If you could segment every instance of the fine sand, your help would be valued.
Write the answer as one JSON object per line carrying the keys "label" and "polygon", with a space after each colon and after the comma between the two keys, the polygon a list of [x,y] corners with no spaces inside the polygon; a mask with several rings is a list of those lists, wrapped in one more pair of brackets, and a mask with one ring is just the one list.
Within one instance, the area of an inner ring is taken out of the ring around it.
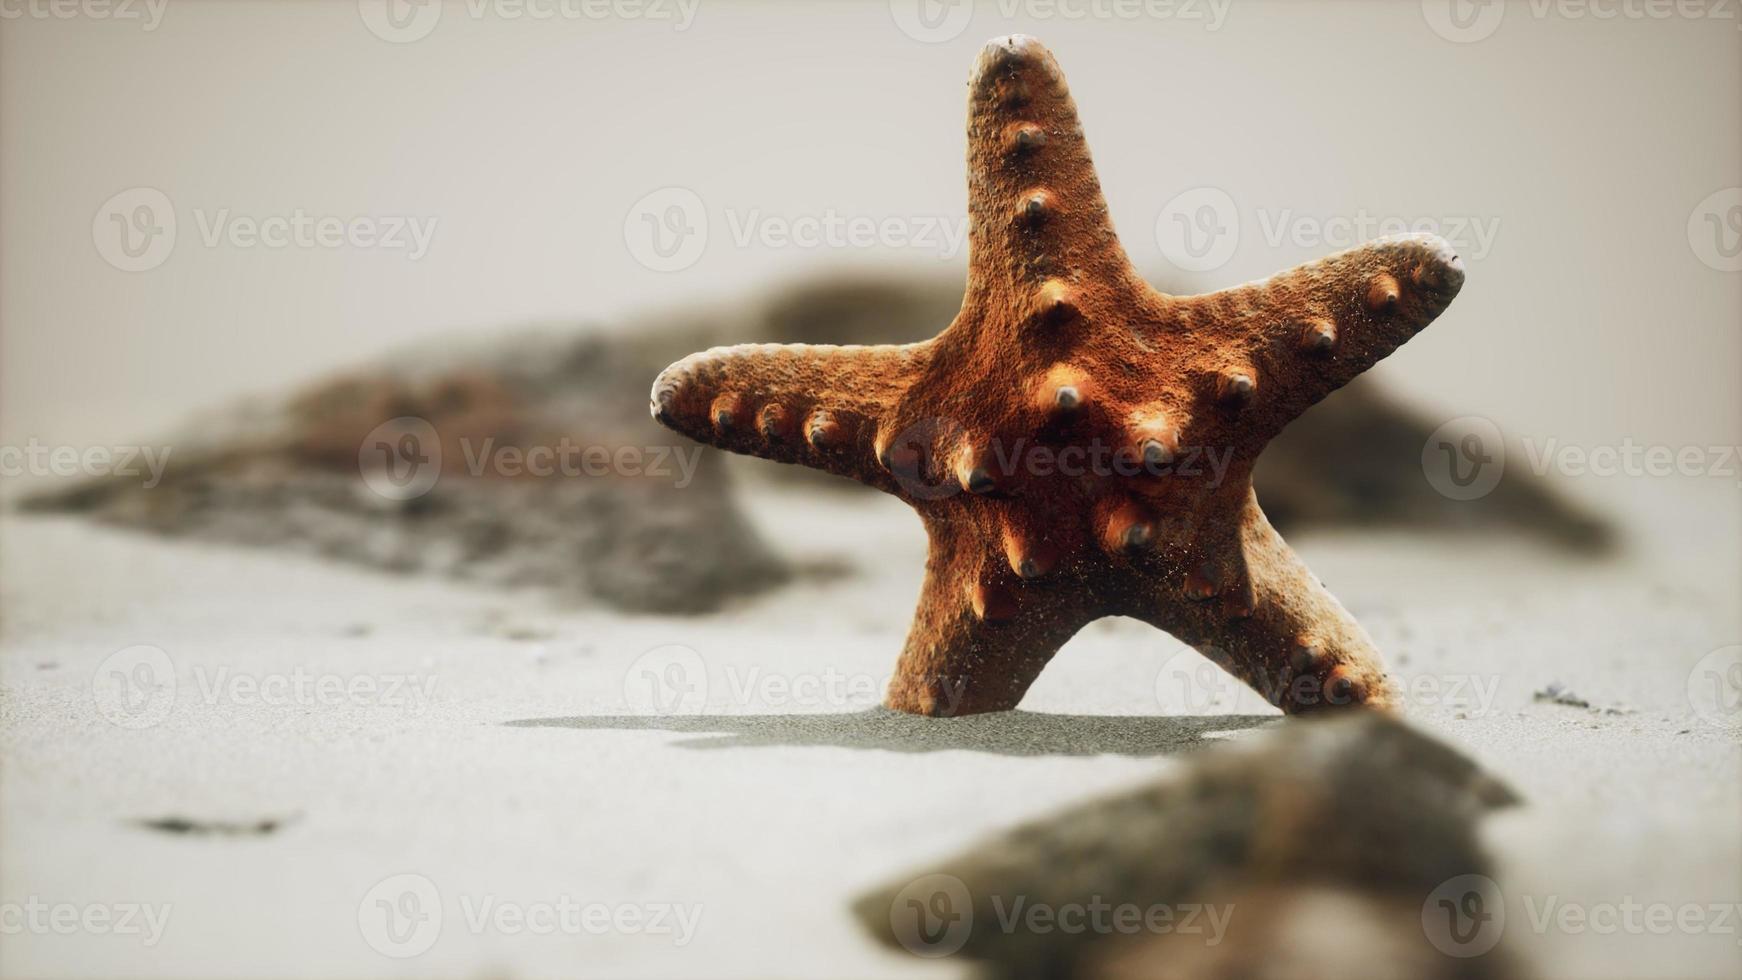
{"label": "fine sand", "polygon": [[[0,901],[170,907],[159,941],[91,929],[7,929],[0,964],[6,976],[955,977],[966,964],[891,955],[860,930],[849,909],[856,896],[1012,825],[1159,777],[1180,751],[1273,725],[1276,715],[1163,634],[1124,620],[1097,623],[1066,647],[1015,714],[944,721],[889,715],[874,707],[904,634],[924,559],[919,524],[892,500],[756,486],[751,513],[795,560],[842,569],[701,618],[670,618],[560,609],[546,596],[380,574],[309,557],[162,540],[60,518],[9,514],[1,521],[4,727],[0,751]],[[1742,970],[1742,927],[1608,934],[1540,920],[1546,904],[1712,906],[1742,901],[1742,756],[1733,733],[1691,706],[1688,681],[1702,655],[1737,641],[1735,596],[1650,549],[1600,564],[1576,562],[1522,542],[1362,533],[1305,537],[1298,550],[1372,634],[1413,697],[1408,716],[1506,779],[1527,801],[1485,826],[1507,898],[1506,942],[1548,977],[1733,976]],[[426,952],[403,960],[380,953],[358,911],[379,882],[402,873],[425,876],[440,895],[441,929]],[[531,935],[510,912],[563,904],[700,909],[688,937],[638,928]],[[173,699],[122,710],[106,685],[123,683],[110,655],[139,644],[162,649],[174,666]],[[1554,683],[1590,708],[1536,699]]]}

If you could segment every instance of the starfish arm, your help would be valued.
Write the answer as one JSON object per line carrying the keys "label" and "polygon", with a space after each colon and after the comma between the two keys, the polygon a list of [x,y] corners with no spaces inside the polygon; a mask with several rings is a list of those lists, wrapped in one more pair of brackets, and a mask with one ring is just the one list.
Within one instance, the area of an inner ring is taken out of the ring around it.
{"label": "starfish arm", "polygon": [[1032,37],[1017,35],[991,40],[979,55],[969,87],[968,160],[970,235],[970,261],[967,306],[1004,306],[1029,299],[1043,283],[1063,294],[1083,283],[1138,282],[1113,228],[1074,102],[1062,73],[1051,53]]}
{"label": "starfish arm", "polygon": [[749,344],[714,348],[674,363],[657,377],[651,393],[650,410],[655,420],[690,438],[732,452],[803,465],[845,476],[890,492],[899,490],[889,472],[877,463],[875,444],[879,424],[918,372],[928,345],[839,346],[794,344]]}
{"label": "starfish arm", "polygon": [[[1359,624],[1313,574],[1271,526],[1249,491],[1238,518],[1194,543],[1191,556],[1178,580],[1164,584],[1162,598],[1142,617],[1182,639],[1290,714],[1347,706],[1392,707],[1398,699],[1375,646]],[[1183,592],[1187,604],[1176,601]]]}
{"label": "starfish arm", "polygon": [[1256,282],[1215,293],[1179,300],[1187,329],[1200,335],[1202,345],[1215,348],[1221,372],[1205,382],[1223,399],[1233,396],[1245,404],[1239,429],[1258,446],[1315,403],[1383,359],[1435,319],[1457,294],[1465,279],[1462,263],[1449,243],[1431,234],[1377,240]]}
{"label": "starfish arm", "polygon": [[885,705],[894,710],[934,716],[952,716],[1013,709],[1058,649],[1090,619],[1066,593],[1020,588],[1001,557],[985,553],[980,538],[970,530],[934,519],[927,521],[931,546],[915,619],[886,694]]}

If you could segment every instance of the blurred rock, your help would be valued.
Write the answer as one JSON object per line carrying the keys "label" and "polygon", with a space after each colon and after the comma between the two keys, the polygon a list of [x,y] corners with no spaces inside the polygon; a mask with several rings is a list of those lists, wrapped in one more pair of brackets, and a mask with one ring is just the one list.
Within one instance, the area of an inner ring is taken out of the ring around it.
{"label": "blurred rock", "polygon": [[[865,928],[890,947],[929,956],[948,949],[999,977],[1326,977],[1500,978],[1520,975],[1502,947],[1470,959],[1446,955],[1429,940],[1422,912],[1437,888],[1464,875],[1491,875],[1489,861],[1477,845],[1476,824],[1486,812],[1517,802],[1514,794],[1455,751],[1386,715],[1289,720],[1260,736],[1186,756],[1182,771],[1148,787],[1070,810],[999,836],[967,853],[916,871],[858,901],[854,910]],[[1033,918],[1039,908],[1060,916],[1068,909],[1106,910],[1079,930]],[[1115,929],[1122,909],[1168,909],[1167,922]]]}
{"label": "blurred rock", "polygon": [[[303,551],[394,572],[429,572],[496,585],[544,587],[630,611],[694,613],[776,586],[790,574],[739,510],[720,457],[658,428],[646,415],[648,381],[670,358],[655,346],[607,337],[535,331],[468,347],[434,347],[404,352],[373,367],[314,385],[278,405],[240,406],[194,424],[175,440],[162,484],[146,490],[134,479],[99,480],[25,501],[26,509],[84,513],[98,520],[170,535]],[[435,481],[424,493],[409,477],[420,473]],[[690,338],[669,340],[667,347],[686,346],[704,331],[692,329]]]}

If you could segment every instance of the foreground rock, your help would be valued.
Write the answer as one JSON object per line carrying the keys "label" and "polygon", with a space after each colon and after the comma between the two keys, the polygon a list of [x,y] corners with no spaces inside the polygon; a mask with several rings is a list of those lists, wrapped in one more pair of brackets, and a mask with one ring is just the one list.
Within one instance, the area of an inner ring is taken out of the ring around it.
{"label": "foreground rock", "polygon": [[1493,874],[1476,838],[1476,823],[1487,812],[1517,801],[1512,793],[1456,752],[1387,716],[1366,713],[1323,720],[1290,721],[1245,743],[1208,749],[1187,758],[1183,772],[1139,791],[1073,809],[998,837],[963,855],[920,869],[859,901],[854,910],[867,930],[896,950],[927,957],[951,955],[978,962],[992,975],[1006,977],[1262,978],[1269,977],[1514,977],[1520,972],[1501,947],[1472,957],[1448,955],[1440,946],[1472,938],[1439,936],[1438,921],[1423,918],[1435,897],[1463,876]]}

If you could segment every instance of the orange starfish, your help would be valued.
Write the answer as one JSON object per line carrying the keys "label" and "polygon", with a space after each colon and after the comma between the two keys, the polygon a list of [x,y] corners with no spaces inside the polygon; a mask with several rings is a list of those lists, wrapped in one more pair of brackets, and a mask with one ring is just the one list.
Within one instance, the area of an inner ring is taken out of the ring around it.
{"label": "orange starfish", "polygon": [[1290,713],[1346,704],[1390,705],[1396,696],[1370,638],[1269,525],[1251,489],[1251,470],[1262,449],[1288,422],[1401,345],[1444,310],[1463,284],[1463,265],[1446,242],[1434,236],[1383,239],[1257,282],[1191,298],[1163,295],[1138,278],[1115,235],[1072,100],[1056,61],[1037,40],[1016,34],[987,44],[969,81],[970,270],[962,308],[952,324],[930,341],[902,346],[740,345],[693,355],[665,369],[652,387],[651,414],[672,429],[712,446],[841,474],[895,495],[916,508],[930,536],[930,555],[916,615],[885,700],[889,708],[949,716],[1013,708],[1056,651],[1084,624],[1118,614],[1149,622],[1193,646]]}

